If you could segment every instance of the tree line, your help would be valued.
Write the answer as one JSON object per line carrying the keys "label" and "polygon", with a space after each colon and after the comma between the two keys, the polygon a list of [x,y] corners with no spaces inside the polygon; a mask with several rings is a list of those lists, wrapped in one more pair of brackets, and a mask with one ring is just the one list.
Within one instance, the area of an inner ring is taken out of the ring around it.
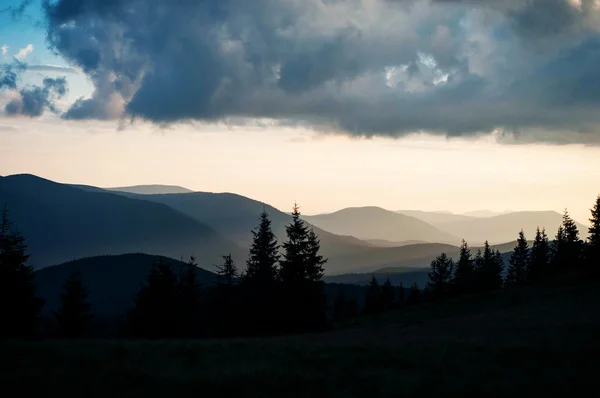
{"label": "tree line", "polygon": [[[291,223],[286,226],[286,240],[280,244],[274,234],[268,214],[263,209],[259,224],[252,232],[253,237],[244,273],[239,273],[230,254],[223,257],[223,263],[216,266],[217,286],[207,288],[200,285],[197,275],[198,266],[193,256],[185,267],[177,276],[171,265],[160,262],[154,263],[133,301],[133,306],[121,328],[121,335],[133,338],[184,338],[238,335],[260,335],[323,330],[327,323],[323,276],[325,259],[320,253],[320,241],[313,229],[302,220],[299,208],[295,203]],[[0,330],[0,337],[34,337],[39,327],[43,300],[35,297],[34,268],[26,265],[28,259],[24,239],[13,227],[4,208],[0,229],[0,311],[10,327]],[[91,309],[87,292],[80,274],[72,272],[65,282],[60,299],[60,308],[53,312],[53,337],[73,338],[85,335],[94,316]]]}
{"label": "tree line", "polygon": [[[268,214],[263,210],[258,226],[252,231],[253,238],[244,272],[239,272],[230,255],[223,256],[223,263],[216,266],[217,283],[214,288],[202,287],[198,281],[196,261],[192,256],[184,269],[177,276],[171,266],[161,262],[153,264],[150,272],[142,283],[122,328],[122,335],[133,338],[183,338],[246,335],[262,335],[323,330],[327,326],[326,302],[322,277],[327,259],[320,255],[320,242],[315,232],[301,219],[298,206],[294,205],[291,223],[286,226],[286,240],[280,244],[274,234]],[[407,305],[454,296],[487,292],[504,288],[532,285],[562,273],[583,270],[594,278],[600,277],[600,194],[591,211],[589,238],[585,241],[580,238],[577,226],[566,210],[554,239],[550,241],[544,229],[538,228],[531,247],[522,229],[506,266],[502,254],[487,243],[473,254],[467,242],[463,240],[457,262],[443,252],[430,264],[429,281],[422,290],[415,284],[406,289],[401,285],[395,288],[389,280],[381,284],[373,277],[367,288],[364,306],[361,311],[355,299],[345,297],[343,288],[333,302],[333,318],[338,321],[364,314],[373,314]],[[25,239],[14,229],[4,209],[0,223],[0,315],[6,322],[0,333],[0,338],[21,337],[34,337],[38,329],[43,301],[35,296],[34,271],[27,263]],[[75,338],[84,335],[93,317],[85,287],[80,274],[72,273],[65,282],[59,309],[53,313],[55,328],[52,337]]]}

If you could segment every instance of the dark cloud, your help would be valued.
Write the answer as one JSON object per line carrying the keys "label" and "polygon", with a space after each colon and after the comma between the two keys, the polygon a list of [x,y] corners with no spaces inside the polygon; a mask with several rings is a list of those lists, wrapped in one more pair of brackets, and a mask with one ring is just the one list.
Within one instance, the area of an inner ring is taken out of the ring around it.
{"label": "dark cloud", "polygon": [[[65,77],[51,78],[45,77],[42,82],[42,86],[36,85],[30,85],[19,88],[20,78],[21,74],[30,68],[26,64],[15,59],[13,63],[1,65],[0,74],[0,92],[8,92],[10,95],[10,100],[4,107],[5,113],[10,116],[21,115],[32,117],[37,117],[42,115],[46,109],[56,113],[60,113],[55,104],[55,101],[65,96],[67,92],[67,83]],[[45,70],[42,68],[33,68],[33,70]]]}
{"label": "dark cloud", "polygon": [[55,106],[54,102],[65,95],[67,91],[66,79],[62,77],[57,79],[49,78],[44,78],[42,86],[37,86],[25,87],[19,91],[19,97],[12,100],[5,107],[5,112],[9,115],[23,115],[31,117],[38,117],[42,115],[46,109],[57,114],[58,111]]}
{"label": "dark cloud", "polygon": [[31,71],[50,72],[67,73],[71,74],[76,73],[75,69],[70,67],[65,66],[46,64],[34,65],[26,64],[26,70]]}
{"label": "dark cloud", "polygon": [[79,98],[63,116],[68,119],[133,117],[164,123],[192,120],[212,121],[270,117],[283,123],[299,123],[322,129],[341,129],[352,134],[397,136],[419,130],[454,136],[498,130],[528,136],[527,131],[536,131],[537,139],[555,141],[556,134],[544,135],[543,131],[575,131],[587,141],[600,141],[600,75],[597,68],[600,48],[600,10],[594,0],[479,0],[304,0],[202,0],[45,0],[49,42],[54,50],[91,77],[96,89],[90,98]]}

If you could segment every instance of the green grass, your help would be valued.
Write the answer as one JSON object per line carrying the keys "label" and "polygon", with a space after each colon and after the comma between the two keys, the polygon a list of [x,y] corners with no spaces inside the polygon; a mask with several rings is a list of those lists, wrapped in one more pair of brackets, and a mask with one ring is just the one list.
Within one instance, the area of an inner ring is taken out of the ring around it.
{"label": "green grass", "polygon": [[161,341],[157,342],[97,341],[64,342],[56,341],[26,342],[8,342],[0,345],[0,382],[4,388],[15,388],[27,397],[33,394],[72,395],[91,397],[225,396],[233,394],[245,397],[283,396],[288,397],[313,396],[357,397],[372,396],[449,397],[547,394],[571,396],[593,386],[598,369],[597,358],[600,353],[599,284],[574,287],[543,287],[457,299],[437,304],[428,304],[364,319],[346,328],[320,334],[266,338],[205,341]]}

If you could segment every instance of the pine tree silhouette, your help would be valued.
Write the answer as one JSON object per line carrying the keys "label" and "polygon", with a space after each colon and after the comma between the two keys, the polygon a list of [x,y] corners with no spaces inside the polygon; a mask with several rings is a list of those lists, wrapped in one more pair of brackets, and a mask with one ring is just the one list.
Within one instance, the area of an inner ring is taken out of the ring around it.
{"label": "pine tree silhouette", "polygon": [[8,211],[5,206],[1,212],[0,227],[0,316],[3,323],[0,329],[0,338],[27,338],[34,337],[38,331],[39,321],[39,313],[45,301],[35,297],[34,271],[33,267],[26,264],[29,257],[26,253],[26,246],[24,238],[17,232],[13,230],[13,225],[8,218]]}
{"label": "pine tree silhouette", "polygon": [[405,288],[404,287],[402,281],[401,281],[398,288],[398,299],[397,301],[400,306],[404,305],[406,298]]}
{"label": "pine tree silhouette", "polygon": [[579,237],[579,232],[576,223],[569,215],[567,209],[564,210],[562,224],[559,228],[552,246],[552,263],[554,268],[562,269],[562,270],[575,268],[581,265],[583,258],[584,243]]}
{"label": "pine tree silhouette", "polygon": [[528,267],[527,277],[528,283],[534,283],[540,280],[547,270],[550,260],[550,247],[545,229],[540,230],[538,226],[536,231],[536,235],[532,246],[530,260]]}
{"label": "pine tree silhouette", "polygon": [[459,293],[469,293],[473,287],[474,279],[474,261],[472,258],[470,249],[466,241],[463,238],[460,250],[459,261],[457,262],[453,281]]}
{"label": "pine tree silhouette", "polygon": [[420,303],[422,300],[422,295],[420,290],[416,282],[411,286],[409,293],[406,303],[408,305],[412,305]]}
{"label": "pine tree silhouette", "polygon": [[233,286],[236,280],[239,276],[238,271],[230,254],[223,257],[224,261],[222,265],[217,265],[217,275],[218,281],[220,285],[224,285],[229,287]]}
{"label": "pine tree silhouette", "polygon": [[71,272],[64,284],[63,292],[60,296],[61,305],[58,311],[54,311],[53,314],[57,324],[57,333],[58,337],[74,339],[84,336],[89,329],[89,325],[94,316],[91,310],[87,292],[80,274],[77,272]]}
{"label": "pine tree silhouette", "polygon": [[247,268],[243,279],[246,284],[254,285],[260,289],[268,288],[272,289],[276,282],[278,277],[278,264],[280,256],[278,251],[279,247],[277,240],[271,228],[271,222],[267,213],[263,211],[260,216],[260,223],[257,229],[252,231],[253,239],[249,253],[249,257],[247,261]]}
{"label": "pine tree silhouette", "polygon": [[367,314],[377,313],[382,310],[382,290],[381,286],[374,275],[372,278],[369,284],[366,292],[364,312]]}
{"label": "pine tree silhouette", "polygon": [[449,285],[453,277],[453,273],[455,265],[452,259],[448,257],[444,252],[431,262],[431,270],[428,275],[429,280],[427,285],[435,297],[440,297],[448,293]]}
{"label": "pine tree silhouette", "polygon": [[292,215],[292,222],[286,226],[287,239],[282,245],[284,250],[283,258],[280,262],[280,277],[284,294],[286,298],[285,303],[288,309],[286,327],[294,329],[311,330],[322,328],[326,320],[326,303],[323,290],[324,286],[322,281],[323,267],[326,261],[319,253],[320,243],[314,231],[310,230],[301,218],[298,205],[294,204]]}
{"label": "pine tree silhouette", "polygon": [[504,266],[502,257],[500,253],[493,250],[487,240],[484,244],[484,250],[481,259],[480,278],[481,288],[486,291],[499,289],[502,285],[503,281],[502,276]]}
{"label": "pine tree silhouette", "polygon": [[528,243],[523,230],[521,230],[515,247],[509,261],[510,265],[507,274],[505,282],[506,286],[519,286],[524,284],[527,280],[527,272],[530,261],[529,248]]}
{"label": "pine tree silhouette", "polygon": [[198,279],[197,270],[198,266],[194,256],[190,256],[190,259],[187,264],[179,279],[178,288],[179,291],[178,302],[173,310],[177,313],[177,319],[179,328],[176,334],[186,337],[192,337],[198,335],[200,331],[200,297],[201,287]]}
{"label": "pine tree silhouette", "polygon": [[254,333],[263,334],[271,334],[281,327],[278,320],[281,316],[281,293],[278,285],[279,271],[278,266],[280,258],[278,242],[271,228],[271,222],[267,213],[264,209],[260,215],[258,227],[252,231],[253,239],[250,248],[246,271],[241,279],[244,299],[242,301],[244,317],[244,325]]}
{"label": "pine tree silhouette", "polygon": [[388,310],[394,307],[395,299],[396,299],[395,290],[389,278],[388,277],[382,286],[381,290],[382,310]]}
{"label": "pine tree silhouette", "polygon": [[134,299],[135,306],[130,313],[130,319],[133,333],[138,337],[147,338],[169,338],[176,337],[178,333],[180,325],[178,324],[180,312],[178,305],[180,302],[180,291],[178,281],[170,265],[161,261],[153,264],[150,272],[146,279],[142,284],[138,293]]}
{"label": "pine tree silhouette", "polygon": [[600,273],[600,196],[599,194],[594,205],[594,206],[591,210],[591,215],[590,222],[588,243],[586,257],[588,266],[592,266],[596,273]]}

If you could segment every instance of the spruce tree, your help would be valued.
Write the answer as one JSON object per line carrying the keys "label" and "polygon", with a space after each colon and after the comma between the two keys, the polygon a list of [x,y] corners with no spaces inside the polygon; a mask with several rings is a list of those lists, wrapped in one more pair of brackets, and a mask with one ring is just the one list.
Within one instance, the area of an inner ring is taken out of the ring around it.
{"label": "spruce tree", "polygon": [[402,281],[401,281],[398,288],[398,299],[397,301],[400,306],[401,306],[404,304],[405,300],[405,289],[403,285]]}
{"label": "spruce tree", "polygon": [[504,265],[502,257],[500,253],[493,250],[487,240],[484,245],[484,250],[481,258],[480,279],[481,287],[484,291],[499,289],[502,285],[502,274]]}
{"label": "spruce tree", "polygon": [[138,337],[147,338],[169,338],[176,337],[179,331],[179,327],[178,322],[180,313],[178,305],[180,302],[180,292],[178,280],[170,265],[161,260],[157,263],[153,263],[151,270],[145,281],[141,285],[140,289],[134,299],[134,307],[130,313],[130,319],[133,333]]}
{"label": "spruce tree", "polygon": [[484,271],[483,266],[484,262],[483,259],[483,255],[480,248],[478,249],[475,256],[473,260],[473,281],[471,287],[471,291],[480,291],[484,290]]}
{"label": "spruce tree", "polygon": [[382,307],[385,311],[393,308],[395,300],[395,296],[394,287],[388,277],[382,286],[381,291]]}
{"label": "spruce tree", "polygon": [[260,289],[272,289],[278,278],[278,264],[280,256],[278,252],[279,246],[276,238],[271,228],[271,222],[267,212],[263,211],[260,216],[260,223],[257,229],[252,231],[253,240],[250,248],[246,271],[243,280],[247,284],[253,285]]}
{"label": "spruce tree", "polygon": [[576,267],[582,264],[583,256],[584,243],[579,237],[579,232],[576,224],[565,208],[562,224],[559,228],[557,235],[553,244],[553,265],[558,268],[565,269]]}
{"label": "spruce tree", "polygon": [[304,222],[300,217],[299,205],[294,204],[292,215],[292,222],[286,226],[287,239],[282,245],[284,250],[283,258],[280,262],[280,278],[286,299],[287,311],[287,327],[294,329],[311,330],[322,328],[326,321],[326,303],[323,290],[324,286],[322,279],[323,273],[323,266],[326,261],[319,253],[320,245],[318,237]]}
{"label": "spruce tree", "polygon": [[593,209],[591,209],[591,215],[590,222],[588,243],[586,257],[587,262],[588,266],[593,266],[597,273],[600,268],[600,195],[598,195],[595,203]]}
{"label": "spruce tree", "polygon": [[422,295],[420,290],[416,282],[414,282],[410,289],[406,302],[407,305],[411,305],[420,303],[422,300]]}
{"label": "spruce tree", "polygon": [[540,230],[538,226],[536,231],[536,235],[532,246],[530,259],[527,274],[527,281],[530,283],[534,283],[540,280],[547,269],[550,259],[550,248],[547,235],[546,234],[545,229]]}
{"label": "spruce tree", "polygon": [[34,337],[38,331],[39,321],[39,314],[44,302],[35,296],[34,273],[33,267],[26,264],[29,257],[26,253],[26,245],[23,236],[13,229],[13,225],[8,218],[8,212],[6,208],[1,211],[0,228],[0,318],[3,323],[0,329],[0,338],[25,338]]}
{"label": "spruce tree", "polygon": [[366,314],[379,313],[382,309],[382,290],[381,286],[375,276],[373,276],[367,288],[365,300],[365,304],[364,311]]}
{"label": "spruce tree", "polygon": [[551,246],[551,264],[553,269],[561,268],[565,262],[567,244],[566,243],[566,237],[564,229],[562,223],[558,228],[558,229]]}
{"label": "spruce tree", "polygon": [[505,284],[508,286],[519,286],[524,284],[527,279],[527,272],[530,261],[529,248],[528,243],[525,237],[523,229],[521,230],[515,247],[509,261],[510,265],[507,274]]}
{"label": "spruce tree", "polygon": [[446,294],[453,276],[453,272],[455,265],[452,259],[448,257],[444,252],[431,262],[431,270],[428,275],[429,279],[427,286],[428,286],[434,296],[439,297]]}
{"label": "spruce tree", "polygon": [[230,254],[223,257],[224,261],[222,265],[217,265],[217,279],[219,284],[230,287],[233,286],[236,280],[239,276],[238,271]]}
{"label": "spruce tree", "polygon": [[178,312],[178,319],[180,327],[178,334],[187,337],[194,337],[199,333],[200,303],[200,285],[197,272],[198,265],[194,256],[190,256],[190,259],[186,265],[185,269],[180,277],[179,284],[179,305],[172,310]]}
{"label": "spruce tree", "polygon": [[57,325],[57,333],[58,337],[74,339],[84,336],[88,330],[90,322],[94,316],[91,310],[91,306],[88,299],[88,293],[84,285],[81,275],[77,272],[71,272],[64,284],[63,292],[60,296],[61,304],[59,310],[53,312]]}
{"label": "spruce tree", "polygon": [[465,293],[472,291],[474,280],[474,262],[472,258],[470,249],[466,241],[463,238],[460,250],[459,261],[456,264],[456,268],[453,281],[458,292]]}

